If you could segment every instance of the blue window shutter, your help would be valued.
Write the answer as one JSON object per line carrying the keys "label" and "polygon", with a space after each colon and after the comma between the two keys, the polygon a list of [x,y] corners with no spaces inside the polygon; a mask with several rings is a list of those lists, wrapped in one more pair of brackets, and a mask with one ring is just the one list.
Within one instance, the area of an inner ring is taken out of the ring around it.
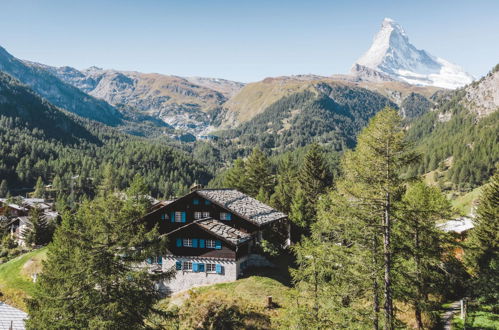
{"label": "blue window shutter", "polygon": [[199,242],[199,247],[201,248],[205,248],[205,240],[204,239],[200,239]]}
{"label": "blue window shutter", "polygon": [[171,212],[171,216],[170,219],[172,223],[175,222],[175,212]]}
{"label": "blue window shutter", "polygon": [[218,274],[222,274],[223,270],[221,269],[223,269],[222,265],[218,264],[216,264],[216,273]]}
{"label": "blue window shutter", "polygon": [[220,240],[216,240],[215,243],[215,249],[220,249],[222,248],[222,244]]}
{"label": "blue window shutter", "polygon": [[182,262],[180,261],[176,261],[176,270],[181,270],[182,268]]}
{"label": "blue window shutter", "polygon": [[182,212],[182,222],[185,223],[186,221],[186,212]]}
{"label": "blue window shutter", "polygon": [[198,266],[198,271],[200,272],[204,272],[205,270],[205,264],[203,263],[199,263]]}
{"label": "blue window shutter", "polygon": [[182,247],[182,239],[181,238],[177,238],[176,242],[176,246],[178,247]]}
{"label": "blue window shutter", "polygon": [[199,271],[198,269],[198,265],[200,264],[196,263],[193,263],[192,265],[192,269],[194,272],[198,272]]}
{"label": "blue window shutter", "polygon": [[197,248],[198,246],[198,239],[192,239],[192,246],[193,248]]}
{"label": "blue window shutter", "polygon": [[228,220],[232,220],[232,214],[230,213],[226,213],[226,219]]}
{"label": "blue window shutter", "polygon": [[164,220],[165,220],[165,214],[163,214],[165,213],[161,214],[161,219]]}
{"label": "blue window shutter", "polygon": [[212,203],[208,200],[203,201],[205,202],[205,205],[209,205]]}
{"label": "blue window shutter", "polygon": [[199,199],[194,199],[193,202],[194,205],[199,205]]}
{"label": "blue window shutter", "polygon": [[147,258],[146,261],[148,264],[152,264],[152,258]]}
{"label": "blue window shutter", "polygon": [[162,265],[162,256],[157,256],[157,263],[158,265]]}

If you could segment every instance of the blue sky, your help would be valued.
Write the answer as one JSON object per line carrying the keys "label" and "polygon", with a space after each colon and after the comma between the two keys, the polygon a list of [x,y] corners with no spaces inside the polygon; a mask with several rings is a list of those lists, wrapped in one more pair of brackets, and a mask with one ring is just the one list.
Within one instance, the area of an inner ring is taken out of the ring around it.
{"label": "blue sky", "polygon": [[259,80],[271,76],[310,73],[324,75],[348,72],[353,62],[367,50],[384,17],[391,17],[403,26],[415,46],[460,65],[477,78],[499,63],[499,1],[446,1],[326,1],[304,0],[271,1],[203,0],[194,1],[120,0],[51,1],[47,0],[1,0],[0,13],[0,44],[16,57],[56,66],[69,65],[80,69],[95,65],[99,67],[190,76],[218,77],[246,82]]}

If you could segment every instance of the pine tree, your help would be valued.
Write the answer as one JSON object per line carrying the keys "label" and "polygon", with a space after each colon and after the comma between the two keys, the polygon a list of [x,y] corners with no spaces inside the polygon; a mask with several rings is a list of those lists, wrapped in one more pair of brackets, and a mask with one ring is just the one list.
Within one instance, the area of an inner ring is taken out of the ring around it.
{"label": "pine tree", "polygon": [[145,224],[138,220],[145,214],[148,204],[143,185],[137,177],[125,196],[113,193],[101,193],[94,201],[84,201],[75,214],[66,213],[55,234],[53,242],[49,247],[43,271],[36,284],[33,298],[28,301],[28,310],[30,317],[26,323],[28,329],[45,329],[49,328],[64,329],[132,329],[145,328],[145,319],[153,310],[153,304],[161,297],[154,283],[172,276],[171,272],[159,273],[149,272],[145,267],[136,267],[149,257],[162,255],[167,247],[164,240],[160,239],[156,230],[147,230]]}
{"label": "pine tree", "polygon": [[45,187],[41,177],[38,177],[38,179],[35,186],[35,190],[33,194],[33,197],[38,198],[44,198],[45,194]]}
{"label": "pine tree", "polygon": [[[415,155],[410,152],[407,145],[404,141],[404,132],[401,125],[401,118],[394,109],[386,108],[373,117],[367,127],[359,135],[356,150],[346,152],[342,164],[344,178],[339,188],[349,199],[354,200],[365,210],[365,226],[373,226],[371,217],[375,216],[379,219],[376,228],[382,228],[381,232],[373,232],[372,242],[378,240],[375,236],[380,236],[383,248],[383,268],[385,329],[394,329],[393,293],[392,280],[393,275],[392,220],[395,211],[393,204],[395,196],[399,195],[405,181],[401,176],[401,171],[415,159]],[[373,303],[378,299],[374,297]],[[378,256],[372,256],[374,260]]]}
{"label": "pine tree", "polygon": [[[318,196],[325,193],[327,188],[331,185],[332,175],[325,160],[323,151],[318,143],[313,143],[305,156],[301,167],[298,174],[298,178],[301,188],[304,192],[308,203],[312,205],[314,209],[317,202]],[[309,214],[310,217],[314,218],[316,214]]]}
{"label": "pine tree", "polygon": [[60,176],[56,174],[52,182],[52,186],[54,190],[56,193],[57,194],[61,192],[62,192],[63,188],[62,182]]}
{"label": "pine tree", "polygon": [[296,182],[297,171],[294,165],[290,155],[289,155],[279,163],[277,174],[277,184],[274,189],[275,191],[270,200],[271,205],[280,211],[286,214],[291,214],[291,209],[292,201],[297,187]]}
{"label": "pine tree", "polygon": [[251,196],[256,197],[262,188],[265,194],[270,195],[274,186],[274,179],[271,170],[271,165],[268,159],[265,155],[259,148],[255,148],[245,162],[246,178],[245,182],[247,185],[246,192]]}
{"label": "pine tree", "polygon": [[47,244],[51,241],[54,229],[54,224],[51,223],[44,217],[43,212],[40,208],[36,207],[31,210],[29,216],[29,224],[22,234],[26,243],[29,245],[33,244],[36,245],[43,245]]}
{"label": "pine tree", "polygon": [[403,273],[399,278],[398,288],[402,295],[401,299],[413,305],[418,329],[424,329],[422,313],[431,311],[435,308],[437,309],[441,306],[432,306],[429,297],[435,291],[434,286],[442,276],[440,269],[444,252],[444,242],[441,231],[437,229],[435,225],[437,220],[448,218],[451,214],[451,204],[438,188],[428,186],[422,182],[418,182],[409,186],[403,197],[398,209],[398,218],[402,220],[397,223],[396,229],[398,237],[396,246],[401,252],[401,263],[399,272]]}
{"label": "pine tree", "polygon": [[8,190],[8,185],[6,180],[4,178],[1,182],[0,187],[0,198],[5,198],[7,195],[9,191]]}
{"label": "pine tree", "polygon": [[489,183],[483,187],[476,213],[476,217],[474,221],[475,226],[470,232],[468,247],[465,254],[466,262],[472,269],[473,280],[473,294],[478,297],[482,298],[487,302],[493,302],[497,303],[499,300],[499,279],[497,275],[499,272],[499,168],[490,179]]}
{"label": "pine tree", "polygon": [[228,170],[226,176],[225,176],[223,185],[226,187],[236,189],[244,193],[248,193],[248,188],[246,171],[244,159],[237,158],[234,162],[233,166]]}

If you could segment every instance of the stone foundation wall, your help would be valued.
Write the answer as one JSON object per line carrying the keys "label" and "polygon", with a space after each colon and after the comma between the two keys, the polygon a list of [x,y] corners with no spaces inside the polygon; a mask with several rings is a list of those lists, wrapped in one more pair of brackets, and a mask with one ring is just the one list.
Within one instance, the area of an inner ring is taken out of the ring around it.
{"label": "stone foundation wall", "polygon": [[[165,256],[162,263],[162,270],[166,271],[170,269],[175,269],[175,277],[167,282],[161,283],[160,287],[167,295],[189,289],[194,287],[226,282],[234,281],[238,278],[240,261],[224,259],[209,258],[189,257]],[[176,270],[176,261],[189,261],[193,263],[218,264],[222,266],[222,273],[210,272],[206,272],[206,265],[204,271],[200,272],[195,272],[191,270]]]}

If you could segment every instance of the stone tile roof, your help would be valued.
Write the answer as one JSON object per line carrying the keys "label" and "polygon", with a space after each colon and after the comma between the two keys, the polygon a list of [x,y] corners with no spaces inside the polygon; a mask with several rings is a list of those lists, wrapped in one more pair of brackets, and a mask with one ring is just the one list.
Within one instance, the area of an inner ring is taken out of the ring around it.
{"label": "stone tile roof", "polygon": [[[0,301],[0,329],[4,329],[23,330],[25,329],[24,320],[28,317],[26,313],[20,310],[6,304]],[[12,329],[11,327],[12,324]]]}
{"label": "stone tile roof", "polygon": [[235,214],[249,221],[258,225],[261,225],[275,221],[287,217],[284,213],[280,212],[265,204],[245,194],[234,189],[201,189],[195,191],[201,196],[229,210]]}
{"label": "stone tile roof", "polygon": [[207,231],[214,234],[214,235],[222,238],[226,240],[235,245],[238,245],[250,239],[251,235],[229,226],[217,220],[209,218],[210,219],[204,219],[195,221],[196,224]]}

